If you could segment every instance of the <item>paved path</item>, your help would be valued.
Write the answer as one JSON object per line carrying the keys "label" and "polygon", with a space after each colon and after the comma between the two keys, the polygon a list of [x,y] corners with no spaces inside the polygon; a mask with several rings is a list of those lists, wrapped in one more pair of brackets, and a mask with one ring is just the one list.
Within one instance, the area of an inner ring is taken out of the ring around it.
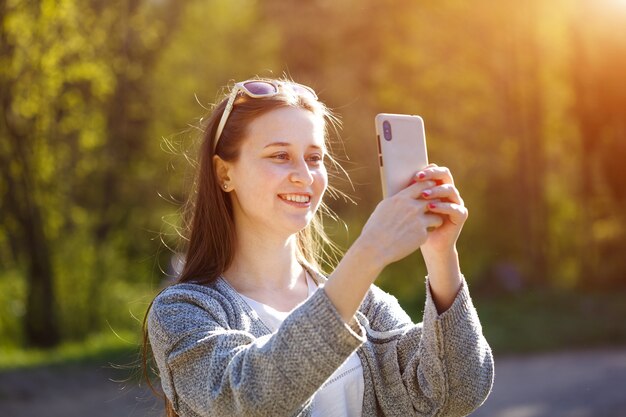
{"label": "paved path", "polygon": [[508,357],[496,359],[496,377],[492,393],[483,406],[472,415],[472,417],[626,417],[626,348],[545,354],[522,357]]}
{"label": "paved path", "polygon": [[[485,404],[471,417],[626,417],[626,348],[535,355],[526,357],[505,357],[496,359],[496,381],[493,392]],[[160,405],[145,386],[140,387],[130,382],[123,383],[110,380],[128,378],[128,372],[113,371],[109,368],[70,367],[61,369],[38,369],[18,372],[0,373],[0,415],[18,417],[151,417],[163,416]]]}
{"label": "paved path", "polygon": [[23,417],[164,417],[160,407],[161,404],[144,385],[140,387],[134,382],[124,382],[132,372],[137,374],[138,370],[124,372],[107,367],[71,367],[61,368],[47,368],[5,373],[0,373],[0,416]]}

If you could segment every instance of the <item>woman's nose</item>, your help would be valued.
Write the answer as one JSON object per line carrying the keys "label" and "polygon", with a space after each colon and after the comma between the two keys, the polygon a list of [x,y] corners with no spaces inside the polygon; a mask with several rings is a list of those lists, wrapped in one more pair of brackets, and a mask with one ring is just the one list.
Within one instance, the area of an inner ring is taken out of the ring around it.
{"label": "woman's nose", "polygon": [[313,176],[306,161],[302,160],[295,163],[294,164],[293,170],[290,175],[290,180],[293,182],[299,182],[308,185],[312,184],[313,180]]}

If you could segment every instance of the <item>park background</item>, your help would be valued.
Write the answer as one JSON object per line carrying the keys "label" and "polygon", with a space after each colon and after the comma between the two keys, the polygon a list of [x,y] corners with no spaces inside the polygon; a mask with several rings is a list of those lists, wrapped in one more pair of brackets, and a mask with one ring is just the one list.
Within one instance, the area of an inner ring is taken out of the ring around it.
{"label": "park background", "polygon": [[[332,149],[350,177],[335,171],[331,181],[349,196],[326,200],[343,222],[327,219],[330,236],[347,249],[381,197],[373,119],[379,112],[419,114],[425,119],[430,161],[450,168],[471,214],[458,244],[462,265],[488,339],[497,355],[626,345],[626,238],[626,0],[483,1],[329,0],[284,1],[222,0],[0,0],[0,370],[89,361],[124,364],[132,375],[137,369],[142,319],[151,300],[167,280],[178,243],[176,231],[181,206],[191,183],[200,119],[232,82],[259,76],[288,76],[315,89],[323,101],[340,115],[344,126]],[[425,269],[419,252],[388,267],[377,283],[397,296],[416,321],[423,311]]]}

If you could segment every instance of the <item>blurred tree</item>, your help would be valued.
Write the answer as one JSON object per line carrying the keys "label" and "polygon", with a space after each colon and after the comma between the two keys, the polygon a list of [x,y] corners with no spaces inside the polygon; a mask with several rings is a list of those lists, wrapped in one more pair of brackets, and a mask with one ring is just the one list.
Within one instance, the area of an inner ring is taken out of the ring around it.
{"label": "blurred tree", "polygon": [[40,346],[51,346],[58,342],[59,334],[55,311],[55,292],[53,284],[53,269],[46,206],[50,203],[48,190],[53,181],[54,161],[46,151],[57,140],[63,138],[59,126],[64,114],[59,98],[67,92],[69,88],[59,70],[69,65],[62,62],[77,51],[69,49],[61,51],[57,48],[56,35],[67,32],[70,17],[66,11],[56,10],[53,3],[33,2],[18,4],[2,0],[0,4],[0,15],[3,19],[0,38],[2,51],[1,93],[2,117],[0,127],[2,138],[0,153],[0,164],[2,172],[2,189],[3,228],[12,243],[12,249],[18,263],[25,263],[28,286],[25,320],[25,335],[29,344]]}
{"label": "blurred tree", "polygon": [[[592,2],[464,2],[456,0],[420,3],[403,0],[311,0],[304,2],[237,0],[159,0],[40,0],[36,1],[0,0],[0,248],[1,267],[13,270],[1,277],[25,276],[28,287],[23,337],[33,345],[51,345],[61,337],[79,337],[103,324],[129,286],[148,282],[150,266],[139,265],[156,247],[144,236],[169,212],[155,196],[157,190],[177,203],[186,191],[183,174],[168,175],[163,168],[180,170],[180,160],[158,148],[164,135],[167,149],[194,158],[186,141],[197,142],[196,118],[223,84],[257,75],[288,75],[317,89],[321,98],[343,116],[346,159],[341,145],[335,149],[355,184],[354,190],[338,172],[332,180],[360,203],[358,207],[330,201],[333,209],[350,225],[352,233],[335,235],[344,246],[351,242],[381,196],[372,119],[377,112],[415,113],[424,116],[431,161],[451,167],[471,214],[459,244],[465,273],[483,287],[569,285],[585,282],[614,286],[623,281],[626,215],[614,206],[626,202],[626,172],[623,166],[626,96],[621,79],[626,63],[624,38],[618,35],[624,12],[615,0]],[[391,267],[379,282],[411,303],[424,295],[415,278],[424,272],[416,255]]]}
{"label": "blurred tree", "polygon": [[584,282],[584,287],[612,287],[626,285],[626,264],[623,260],[623,254],[626,250],[626,213],[621,209],[626,203],[626,167],[623,160],[626,155],[626,85],[623,80],[626,69],[626,39],[623,35],[623,24],[626,18],[626,6],[612,0],[605,0],[597,2],[583,1],[571,23],[571,35],[572,53],[570,65],[575,97],[573,114],[580,131],[581,154],[579,203],[582,214],[580,232],[581,236],[580,255],[583,276],[588,277]]}
{"label": "blurred tree", "polygon": [[[516,12],[511,14],[512,4],[502,2],[498,8],[500,18],[507,21],[510,26],[496,41],[498,51],[507,64],[496,75],[494,86],[498,92],[499,101],[502,105],[498,115],[502,123],[500,135],[502,140],[514,141],[517,152],[516,158],[508,162],[512,164],[506,175],[501,176],[496,173],[490,180],[495,183],[506,180],[500,187],[508,190],[507,195],[501,196],[504,209],[500,214],[501,226],[512,226],[519,243],[520,252],[517,256],[524,261],[520,262],[526,282],[532,285],[548,286],[548,248],[546,193],[544,185],[546,178],[546,139],[544,130],[545,96],[541,78],[546,65],[542,65],[542,52],[537,23],[541,17],[541,3],[534,1],[515,6]],[[511,234],[507,233],[503,237],[511,240]]]}
{"label": "blurred tree", "polygon": [[[99,311],[97,307],[108,266],[96,261],[103,259],[102,246],[114,229],[124,230],[132,210],[143,203],[136,183],[132,184],[126,179],[134,174],[142,155],[147,120],[151,117],[148,100],[151,89],[145,77],[176,25],[181,3],[172,1],[155,2],[129,1],[79,3],[73,0],[18,2],[2,0],[0,4],[2,60],[0,74],[2,116],[0,124],[0,191],[2,195],[3,231],[8,237],[17,265],[25,265],[28,293],[25,309],[24,337],[29,345],[50,346],[60,341],[57,307],[79,302],[91,307],[80,311],[86,332],[91,328]],[[86,245],[96,263],[91,271],[71,271],[71,263],[85,255]],[[75,253],[63,254],[58,248],[80,235],[91,235]],[[84,294],[67,279],[73,272],[82,275]],[[62,304],[54,297],[58,288],[70,289]],[[56,262],[64,265],[60,282],[55,282]]]}
{"label": "blurred tree", "polygon": [[[134,214],[146,211],[146,197],[154,194],[153,183],[142,181],[144,166],[141,162],[148,159],[149,135],[149,125],[155,115],[154,100],[155,91],[151,75],[158,60],[164,52],[170,39],[177,30],[180,16],[187,3],[173,0],[156,2],[137,0],[119,0],[114,2],[93,1],[94,15],[105,16],[104,29],[108,35],[101,52],[109,67],[115,82],[112,92],[102,109],[107,137],[100,150],[100,165],[96,175],[77,189],[93,191],[86,196],[90,212],[95,214],[92,227],[94,250],[98,254],[111,238],[112,232],[126,229],[131,223],[136,229],[140,216]],[[98,295],[110,277],[106,258],[97,256],[87,292],[87,300],[107,301]],[[86,310],[88,329],[101,324],[100,309],[92,307]],[[126,254],[141,253],[135,246],[146,247],[134,239],[126,238]],[[83,198],[76,194],[78,202]]]}

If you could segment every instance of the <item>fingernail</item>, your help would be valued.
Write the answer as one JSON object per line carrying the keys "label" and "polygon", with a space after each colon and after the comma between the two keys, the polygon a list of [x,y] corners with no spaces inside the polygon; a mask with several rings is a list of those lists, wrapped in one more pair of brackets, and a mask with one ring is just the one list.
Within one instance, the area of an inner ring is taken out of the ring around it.
{"label": "fingernail", "polygon": [[437,207],[438,206],[434,203],[430,203],[429,205],[428,203],[428,207],[431,209],[433,209]]}
{"label": "fingernail", "polygon": [[409,184],[409,186],[414,184],[418,182],[414,179],[412,179]]}
{"label": "fingernail", "polygon": [[422,196],[425,197],[426,197],[430,196],[432,192],[430,190],[426,190],[422,192]]}
{"label": "fingernail", "polygon": [[426,176],[427,175],[423,172],[419,172],[418,174],[418,178],[420,179],[424,179]]}

